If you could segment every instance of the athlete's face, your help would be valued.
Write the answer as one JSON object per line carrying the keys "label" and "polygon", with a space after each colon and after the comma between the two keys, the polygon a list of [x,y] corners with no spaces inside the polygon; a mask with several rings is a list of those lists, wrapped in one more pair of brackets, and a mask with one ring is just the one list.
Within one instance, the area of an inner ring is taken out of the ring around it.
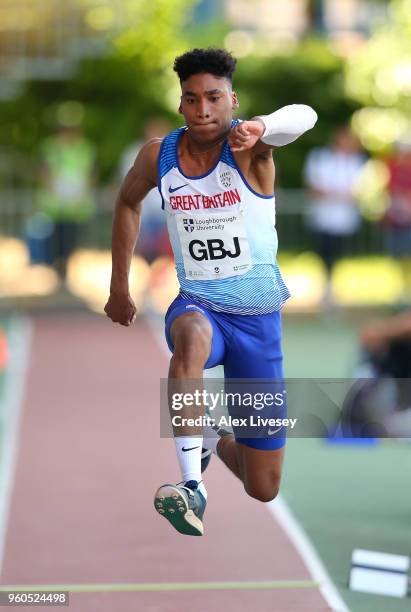
{"label": "athlete's face", "polygon": [[232,91],[230,80],[223,77],[217,77],[208,73],[200,73],[190,77],[181,84],[182,90],[181,102],[179,112],[183,114],[191,137],[199,143],[207,143],[215,140],[230,129],[233,111],[238,105],[236,93]]}

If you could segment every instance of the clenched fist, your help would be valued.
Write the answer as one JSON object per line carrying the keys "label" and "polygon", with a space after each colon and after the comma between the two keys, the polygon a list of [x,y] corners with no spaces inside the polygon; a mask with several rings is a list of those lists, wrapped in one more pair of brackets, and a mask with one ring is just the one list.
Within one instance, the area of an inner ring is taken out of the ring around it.
{"label": "clenched fist", "polygon": [[112,292],[104,309],[104,310],[107,315],[113,322],[118,323],[124,326],[129,326],[135,321],[137,309],[133,300],[129,294],[120,294]]}
{"label": "clenched fist", "polygon": [[232,151],[242,151],[251,149],[258,141],[261,137],[265,130],[265,127],[262,121],[255,120],[241,122],[231,129],[228,135],[228,141]]}

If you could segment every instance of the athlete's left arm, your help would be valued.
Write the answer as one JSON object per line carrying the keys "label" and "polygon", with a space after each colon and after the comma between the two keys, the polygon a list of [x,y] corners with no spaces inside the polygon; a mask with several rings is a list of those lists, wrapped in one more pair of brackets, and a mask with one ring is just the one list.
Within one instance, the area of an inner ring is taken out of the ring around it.
{"label": "athlete's left arm", "polygon": [[250,120],[241,122],[231,130],[228,138],[232,151],[237,152],[252,150],[253,154],[259,157],[271,157],[271,150],[275,147],[283,146],[292,142],[314,126],[318,117],[316,112],[309,105],[294,104],[283,107],[271,114],[254,117]]}

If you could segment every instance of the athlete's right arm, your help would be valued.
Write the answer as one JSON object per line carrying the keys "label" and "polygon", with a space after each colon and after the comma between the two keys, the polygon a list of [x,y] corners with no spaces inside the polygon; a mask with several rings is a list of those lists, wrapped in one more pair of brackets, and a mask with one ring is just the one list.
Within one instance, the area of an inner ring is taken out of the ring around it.
{"label": "athlete's right arm", "polygon": [[153,139],[144,145],[138,155],[133,166],[128,173],[123,182],[118,196],[115,208],[112,235],[112,272],[110,288],[110,297],[104,309],[108,317],[114,322],[127,326],[134,322],[136,313],[136,307],[129,293],[129,286],[128,279],[132,257],[139,232],[142,202],[149,191],[157,185],[157,162],[161,141],[160,139]]}

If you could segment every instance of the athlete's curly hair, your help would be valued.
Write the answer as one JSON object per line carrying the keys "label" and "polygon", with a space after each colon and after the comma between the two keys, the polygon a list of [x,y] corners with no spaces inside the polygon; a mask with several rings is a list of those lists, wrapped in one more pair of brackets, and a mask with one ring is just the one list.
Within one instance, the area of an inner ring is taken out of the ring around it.
{"label": "athlete's curly hair", "polygon": [[210,47],[206,49],[196,48],[185,53],[175,59],[173,70],[179,75],[180,82],[187,80],[190,76],[201,73],[209,73],[219,77],[224,77],[232,81],[233,74],[236,66],[237,60],[225,49]]}

